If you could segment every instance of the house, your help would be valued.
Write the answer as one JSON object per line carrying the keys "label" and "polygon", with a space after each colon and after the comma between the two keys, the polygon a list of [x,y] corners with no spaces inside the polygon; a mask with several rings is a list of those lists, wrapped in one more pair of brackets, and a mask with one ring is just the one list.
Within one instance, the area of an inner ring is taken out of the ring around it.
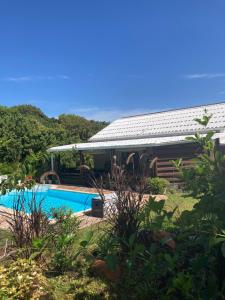
{"label": "house", "polygon": [[[171,161],[182,157],[184,165],[189,165],[194,156],[198,153],[198,146],[192,142],[187,141],[186,137],[191,136],[197,132],[201,134],[205,134],[209,131],[215,131],[214,137],[221,148],[225,143],[225,102],[186,108],[169,110],[120,118],[112,123],[89,139],[88,143],[73,144],[54,147],[47,150],[53,154],[58,152],[76,150],[80,153],[83,163],[85,163],[83,159],[83,153],[89,153],[93,154],[94,162],[94,170],[98,173],[112,171],[112,165],[116,159],[116,164],[120,166],[129,164],[129,158],[132,157],[133,167],[136,168],[138,163],[138,158],[144,158],[141,163],[147,166],[151,175],[166,178],[172,183],[178,184],[180,180],[177,172]],[[202,117],[206,112],[212,116],[206,128],[198,123],[193,119]],[[52,158],[52,168],[53,166],[53,156]]]}

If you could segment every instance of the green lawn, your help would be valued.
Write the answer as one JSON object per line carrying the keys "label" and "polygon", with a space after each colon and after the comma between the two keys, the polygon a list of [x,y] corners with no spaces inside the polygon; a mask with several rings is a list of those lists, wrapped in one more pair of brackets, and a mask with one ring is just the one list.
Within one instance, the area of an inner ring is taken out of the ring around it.
{"label": "green lawn", "polygon": [[5,245],[6,238],[7,239],[11,239],[11,235],[9,231],[0,229],[0,248]]}
{"label": "green lawn", "polygon": [[168,198],[165,203],[165,205],[168,210],[173,210],[176,206],[177,208],[175,215],[175,218],[179,217],[183,211],[187,210],[191,211],[193,207],[198,201],[198,200],[191,197],[182,193],[170,193],[168,196]]}

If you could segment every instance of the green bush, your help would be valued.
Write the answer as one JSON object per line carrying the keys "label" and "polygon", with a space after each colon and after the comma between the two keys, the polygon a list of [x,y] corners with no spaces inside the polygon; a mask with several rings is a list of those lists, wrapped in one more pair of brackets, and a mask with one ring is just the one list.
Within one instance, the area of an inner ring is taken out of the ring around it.
{"label": "green bush", "polygon": [[56,271],[60,273],[71,269],[72,267],[75,254],[74,251],[74,244],[76,240],[80,221],[73,214],[71,210],[63,209],[65,208],[61,208],[53,211],[53,216],[55,220],[55,224],[53,224],[52,228],[52,232],[50,238],[51,260],[51,267]]}
{"label": "green bush", "polygon": [[51,294],[47,291],[49,290],[48,285],[47,279],[43,276],[41,270],[34,261],[23,259],[19,259],[5,266],[0,265],[0,299],[38,299],[43,296],[49,297],[46,299],[51,299]]}
{"label": "green bush", "polygon": [[54,292],[55,299],[61,300],[62,299],[88,300],[104,300],[111,299],[109,300],[117,299],[112,292],[109,287],[109,285],[99,278],[94,278],[86,275],[85,277],[81,276],[77,277],[76,274],[67,274],[48,279],[51,283],[52,288]]}
{"label": "green bush", "polygon": [[5,175],[11,174],[15,173],[15,170],[18,170],[20,166],[21,165],[17,162],[13,163],[4,163],[4,162],[2,163],[1,161],[0,166],[0,174]]}
{"label": "green bush", "polygon": [[148,181],[148,186],[151,193],[152,194],[156,195],[160,194],[164,194],[165,193],[167,188],[168,188],[170,184],[168,180],[167,180],[163,178],[155,177],[153,178],[149,178]]}
{"label": "green bush", "polygon": [[74,299],[81,300],[83,299],[88,300],[101,300],[113,299],[109,293],[109,289],[106,283],[99,279],[93,279],[86,277],[87,278],[83,278],[75,280],[73,282],[71,285],[70,292],[74,290]]}

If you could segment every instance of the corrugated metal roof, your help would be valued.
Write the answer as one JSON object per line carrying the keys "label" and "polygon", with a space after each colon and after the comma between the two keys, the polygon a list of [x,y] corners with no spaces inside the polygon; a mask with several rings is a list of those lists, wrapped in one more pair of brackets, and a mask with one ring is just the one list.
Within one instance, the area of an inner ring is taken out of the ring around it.
{"label": "corrugated metal roof", "polygon": [[[75,144],[53,147],[48,150],[50,152],[59,152],[73,150],[92,151],[106,149],[119,149],[132,148],[147,147],[183,143],[187,142],[186,137],[192,135],[196,132],[202,133],[212,130],[218,133],[214,134],[214,138],[219,138],[221,144],[225,144],[225,103],[216,103],[218,104],[213,104],[189,108],[172,110],[163,112],[153,113],[129,117],[118,119],[92,137],[88,143]],[[205,110],[207,110],[207,114],[212,114],[212,117],[206,129],[194,120],[196,118],[200,118],[205,114]]]}
{"label": "corrugated metal roof", "polygon": [[203,133],[205,129],[194,120],[196,118],[201,118],[206,108],[207,113],[213,115],[208,125],[206,130],[220,130],[225,128],[225,103],[218,103],[216,104],[205,105],[196,107],[172,110],[163,112],[153,113],[123,118],[116,120],[88,140],[92,142],[124,140],[148,138],[153,137],[178,136],[192,134],[198,131]]}
{"label": "corrugated metal roof", "polygon": [[[59,152],[75,150],[90,151],[100,150],[107,149],[122,149],[135,148],[150,147],[176,144],[185,143],[189,142],[186,139],[187,135],[181,135],[183,136],[178,136],[158,137],[139,139],[125,140],[114,141],[92,142],[76,144],[65,145],[63,146],[53,147],[48,150],[50,152]],[[214,139],[219,138],[221,143],[225,143],[225,133],[217,133],[214,135]]]}

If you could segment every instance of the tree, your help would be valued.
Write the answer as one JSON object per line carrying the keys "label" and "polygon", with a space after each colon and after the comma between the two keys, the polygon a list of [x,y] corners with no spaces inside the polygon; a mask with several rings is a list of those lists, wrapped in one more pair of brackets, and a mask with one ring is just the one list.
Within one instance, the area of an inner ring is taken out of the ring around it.
{"label": "tree", "polygon": [[[70,114],[70,115],[62,114],[58,119],[47,117],[40,109],[30,105],[19,105],[11,108],[0,106],[0,173],[6,170],[6,165],[8,165],[10,170],[12,166],[23,164],[29,156],[36,155],[40,158],[40,153],[45,153],[48,148],[53,146],[87,141],[88,138],[108,124],[104,122],[89,121],[82,117]],[[71,168],[75,165],[73,161],[75,155],[71,155]],[[77,160],[77,155],[74,159]]]}

